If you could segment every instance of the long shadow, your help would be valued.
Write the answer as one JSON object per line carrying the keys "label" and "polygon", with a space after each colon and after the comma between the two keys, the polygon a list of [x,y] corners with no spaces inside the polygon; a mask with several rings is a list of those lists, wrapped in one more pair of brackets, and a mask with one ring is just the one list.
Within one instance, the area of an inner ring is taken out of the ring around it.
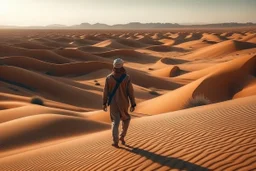
{"label": "long shadow", "polygon": [[121,147],[119,148],[135,154],[139,155],[153,161],[153,162],[158,163],[161,165],[166,166],[172,169],[184,170],[189,171],[209,171],[210,169],[197,165],[193,163],[188,162],[181,159],[165,156],[164,156],[148,151],[138,148],[127,145],[124,146],[126,147]]}

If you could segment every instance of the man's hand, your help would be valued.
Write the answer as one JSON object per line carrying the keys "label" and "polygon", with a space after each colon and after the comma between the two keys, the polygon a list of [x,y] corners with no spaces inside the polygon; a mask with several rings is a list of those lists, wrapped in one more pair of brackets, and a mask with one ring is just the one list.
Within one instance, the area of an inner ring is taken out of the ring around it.
{"label": "man's hand", "polygon": [[134,112],[135,108],[136,107],[131,106],[130,108],[130,112]]}
{"label": "man's hand", "polygon": [[102,107],[103,111],[107,112],[107,105],[103,105]]}

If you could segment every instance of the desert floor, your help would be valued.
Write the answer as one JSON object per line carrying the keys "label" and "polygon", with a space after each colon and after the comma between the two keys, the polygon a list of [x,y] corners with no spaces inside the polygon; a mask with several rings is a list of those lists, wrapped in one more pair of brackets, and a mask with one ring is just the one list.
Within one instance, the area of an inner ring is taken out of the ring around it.
{"label": "desert floor", "polygon": [[[242,30],[209,30],[142,30],[138,31],[118,30],[0,30],[0,170],[114,170],[244,170],[256,170],[256,28]],[[113,59],[120,57],[125,61],[125,67],[133,82],[137,104],[126,140],[128,145],[117,148],[112,147],[111,128],[109,113],[102,111],[102,93],[106,76],[111,73]],[[209,100],[209,104],[196,107],[187,107],[192,98],[203,97]],[[39,96],[44,101],[44,105],[30,104],[33,96]]]}

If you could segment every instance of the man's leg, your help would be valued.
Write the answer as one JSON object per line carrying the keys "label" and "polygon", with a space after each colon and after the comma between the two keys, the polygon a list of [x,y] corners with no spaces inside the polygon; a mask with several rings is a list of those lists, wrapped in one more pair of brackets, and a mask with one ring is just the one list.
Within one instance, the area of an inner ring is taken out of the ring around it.
{"label": "man's leg", "polygon": [[115,115],[112,115],[112,135],[114,144],[115,144],[117,145],[119,141],[119,136],[118,138],[119,132],[120,117],[120,115],[119,114]]}
{"label": "man's leg", "polygon": [[120,135],[120,139],[122,142],[122,144],[126,144],[125,143],[124,137],[126,136],[130,122],[130,117],[129,119],[122,121],[122,131]]}

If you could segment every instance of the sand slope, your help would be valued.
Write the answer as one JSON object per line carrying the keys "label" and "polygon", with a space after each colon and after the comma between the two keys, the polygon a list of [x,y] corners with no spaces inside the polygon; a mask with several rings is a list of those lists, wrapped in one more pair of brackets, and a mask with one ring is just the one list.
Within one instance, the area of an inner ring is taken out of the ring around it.
{"label": "sand slope", "polygon": [[[204,29],[143,30],[60,30],[56,29],[50,30],[0,29],[0,171],[11,170],[188,170],[256,170],[256,143],[255,138],[256,124],[256,57],[255,28],[215,29],[210,28]],[[112,61],[119,56],[125,60],[125,67],[133,83],[137,106],[135,112],[131,113],[132,120],[127,139],[127,145],[117,149],[111,146],[112,139],[110,129],[111,125],[110,113],[102,111],[102,95],[106,76],[112,72]],[[187,109],[187,101],[202,94],[212,104]],[[32,96],[38,96],[44,101],[44,106],[30,104]]]}
{"label": "sand slope", "polygon": [[66,63],[74,61],[74,60],[66,58],[55,53],[49,50],[43,50],[39,49],[33,50],[20,48],[3,45],[0,45],[0,56],[26,56],[34,58],[41,60],[42,60],[54,63]]}
{"label": "sand slope", "polygon": [[[256,119],[254,113],[256,109],[255,96],[253,97],[236,100],[196,109],[176,112],[133,120],[131,128],[127,140],[128,146],[124,146],[120,149],[115,149],[109,145],[111,142],[110,131],[99,133],[78,138],[78,139],[63,143],[6,157],[0,159],[0,170],[17,170],[21,169],[28,170],[33,170],[38,169],[49,170],[55,168],[61,170],[111,170],[115,169],[130,170],[154,170],[156,169],[167,170],[171,169],[182,170],[255,170],[255,134],[256,129],[255,124]],[[67,153],[69,155],[62,155]]]}
{"label": "sand slope", "polygon": [[80,134],[86,134],[106,129],[109,129],[109,125],[102,123],[98,123],[94,121],[86,120],[81,118],[52,114],[43,114],[39,115],[24,117],[0,124],[0,130],[5,129],[6,131],[0,135],[1,143],[1,153],[11,149],[20,148],[24,146],[28,146],[39,143],[42,143],[46,141],[54,140],[67,137],[76,136]]}
{"label": "sand slope", "polygon": [[186,106],[187,101],[192,97],[199,95],[203,95],[207,98],[213,103],[231,99],[233,95],[239,91],[239,83],[241,86],[241,81],[249,75],[251,74],[255,74],[256,56],[247,57],[241,58],[225,63],[220,67],[212,73],[209,74],[204,77],[173,91],[167,93],[159,97],[140,103],[136,111],[139,113],[154,114],[158,114],[177,110],[182,109]]}
{"label": "sand slope", "polygon": [[186,56],[185,58],[190,59],[196,59],[205,58],[203,59],[210,58],[214,58],[223,56],[236,51],[239,50],[256,47],[256,44],[245,42],[236,41],[232,40],[228,40],[204,48],[194,52],[193,53]]}
{"label": "sand slope", "polygon": [[[99,108],[101,103],[100,100],[101,100],[101,96],[90,92],[85,90],[83,90],[73,87],[69,85],[66,85],[53,79],[40,74],[35,73],[30,71],[15,67],[9,66],[1,66],[0,69],[0,78],[5,80],[14,84],[17,84],[30,90],[31,91],[38,91],[44,96],[57,101],[64,102],[70,104],[74,104],[84,106],[86,106],[90,108]],[[44,85],[45,82],[47,82],[47,86]]]}

